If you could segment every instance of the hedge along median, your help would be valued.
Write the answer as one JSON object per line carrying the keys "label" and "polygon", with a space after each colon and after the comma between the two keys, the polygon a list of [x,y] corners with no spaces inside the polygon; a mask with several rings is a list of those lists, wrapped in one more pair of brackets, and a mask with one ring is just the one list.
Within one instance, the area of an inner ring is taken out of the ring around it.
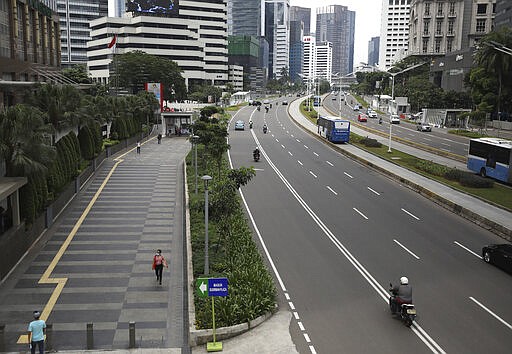
{"label": "hedge along median", "polygon": [[[237,191],[240,186],[247,184],[255,173],[252,168],[240,168],[232,171],[228,166],[225,153],[221,153],[221,158],[217,159],[219,151],[212,142],[216,139],[206,135],[221,131],[225,127],[222,121],[209,120],[195,127],[194,133],[206,139],[204,144],[198,143],[198,176],[209,175],[213,177],[209,185],[209,278],[224,277],[228,278],[228,297],[215,297],[215,313],[218,338],[222,339],[242,333],[267,318],[276,308],[276,291],[273,280],[253,239],[251,231],[241,205]],[[204,239],[205,235],[204,214],[204,183],[198,178],[198,194],[194,194],[195,186],[194,148],[186,158],[187,183],[189,194],[190,239],[192,252],[193,284],[196,278],[204,277]],[[204,329],[212,328],[212,316],[211,299],[198,297],[193,288],[195,315],[190,341],[191,345],[204,344],[212,332]]]}

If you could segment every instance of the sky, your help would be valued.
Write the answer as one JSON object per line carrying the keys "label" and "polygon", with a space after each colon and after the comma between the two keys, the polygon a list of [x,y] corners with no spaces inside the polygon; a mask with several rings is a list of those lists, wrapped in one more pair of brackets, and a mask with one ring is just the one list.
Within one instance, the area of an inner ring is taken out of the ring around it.
{"label": "sky", "polygon": [[311,29],[314,33],[315,28],[316,12],[316,8],[331,5],[342,5],[347,6],[349,10],[356,12],[355,19],[355,38],[354,61],[354,67],[359,65],[360,61],[366,63],[368,59],[368,41],[373,37],[380,36],[381,8],[382,0],[290,0],[290,5],[311,8],[312,19],[311,20]]}

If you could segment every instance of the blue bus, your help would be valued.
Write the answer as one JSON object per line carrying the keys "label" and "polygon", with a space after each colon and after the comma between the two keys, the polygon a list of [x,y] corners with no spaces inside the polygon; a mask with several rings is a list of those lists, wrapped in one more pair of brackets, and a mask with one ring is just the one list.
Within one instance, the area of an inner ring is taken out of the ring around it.
{"label": "blue bus", "polygon": [[468,169],[484,177],[488,176],[500,181],[508,183],[512,183],[512,175],[510,172],[510,166],[512,163],[512,141],[498,138],[479,138],[470,140],[467,164]]}
{"label": "blue bus", "polygon": [[325,138],[331,142],[349,142],[350,132],[350,121],[342,119],[338,117],[332,116],[320,116],[317,121],[318,134]]}

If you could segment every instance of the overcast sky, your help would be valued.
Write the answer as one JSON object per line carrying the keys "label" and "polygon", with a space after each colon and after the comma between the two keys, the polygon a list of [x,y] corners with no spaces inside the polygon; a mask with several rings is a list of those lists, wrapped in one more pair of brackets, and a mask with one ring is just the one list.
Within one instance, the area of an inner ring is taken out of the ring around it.
{"label": "overcast sky", "polygon": [[315,29],[316,8],[331,5],[342,5],[347,6],[349,10],[356,12],[355,29],[355,42],[354,67],[359,65],[360,62],[367,62],[368,56],[368,41],[373,37],[380,36],[381,8],[382,0],[290,0],[290,6],[296,6],[307,7],[311,8],[312,18],[311,29],[314,33]]}

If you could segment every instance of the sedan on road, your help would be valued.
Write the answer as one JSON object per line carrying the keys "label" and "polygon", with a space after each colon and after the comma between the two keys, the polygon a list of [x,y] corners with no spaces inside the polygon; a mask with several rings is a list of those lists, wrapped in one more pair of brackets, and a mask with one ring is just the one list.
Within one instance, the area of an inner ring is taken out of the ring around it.
{"label": "sedan on road", "polygon": [[367,116],[364,114],[359,114],[358,117],[358,121],[361,122],[367,122]]}
{"label": "sedan on road", "polygon": [[288,101],[284,100],[282,103],[282,105],[288,105]]}
{"label": "sedan on road", "polygon": [[240,120],[239,120],[237,121],[236,121],[234,129],[237,130],[243,130],[245,129],[245,125],[244,121]]}
{"label": "sedan on road", "polygon": [[376,112],[372,110],[373,111],[368,111],[368,117],[371,118],[377,118],[377,114]]}
{"label": "sedan on road", "polygon": [[483,247],[482,252],[482,257],[485,262],[493,264],[512,274],[512,244],[493,244]]}
{"label": "sedan on road", "polygon": [[420,123],[417,123],[417,130],[420,131],[431,132],[432,130],[432,128],[430,124],[422,122],[418,122]]}
{"label": "sedan on road", "polygon": [[393,124],[400,124],[400,119],[398,115],[391,115],[390,119],[390,123]]}

